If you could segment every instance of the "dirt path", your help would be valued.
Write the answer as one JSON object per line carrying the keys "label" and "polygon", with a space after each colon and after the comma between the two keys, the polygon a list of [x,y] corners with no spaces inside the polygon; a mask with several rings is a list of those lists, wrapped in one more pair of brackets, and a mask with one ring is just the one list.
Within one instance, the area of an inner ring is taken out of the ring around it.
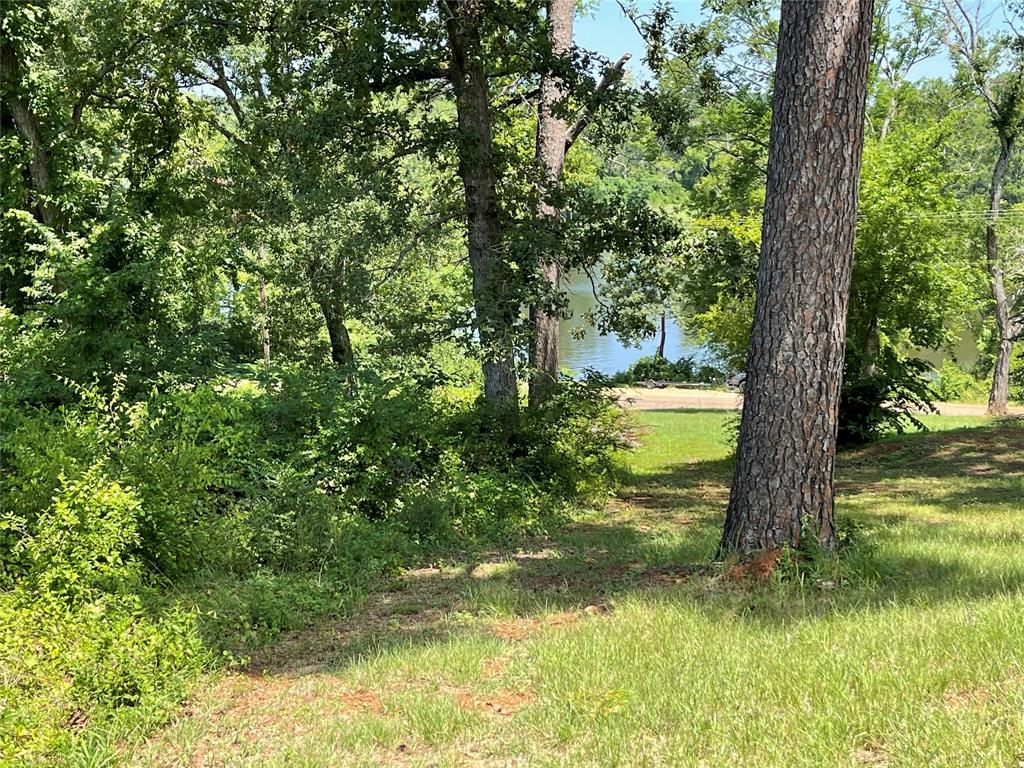
{"label": "dirt path", "polygon": [[[741,406],[742,396],[737,393],[717,390],[691,390],[675,388],[655,389],[633,387],[629,388],[619,388],[615,391],[621,403],[626,407],[642,410],[685,409],[708,410],[736,410]],[[936,403],[940,414],[950,416],[985,416],[985,406],[981,404],[957,403]],[[1013,414],[1024,415],[1024,406],[1011,406],[1009,411]]]}
{"label": "dirt path", "polygon": [[684,409],[717,410],[736,410],[741,406],[742,396],[734,392],[715,390],[692,390],[675,388],[651,389],[636,387],[614,389],[622,405],[640,410]]}

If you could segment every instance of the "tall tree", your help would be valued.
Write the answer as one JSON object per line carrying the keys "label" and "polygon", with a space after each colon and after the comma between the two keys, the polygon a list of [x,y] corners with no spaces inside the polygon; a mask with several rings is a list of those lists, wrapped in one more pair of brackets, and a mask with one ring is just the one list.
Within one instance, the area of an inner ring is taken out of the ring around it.
{"label": "tall tree", "polygon": [[[959,0],[942,0],[947,23],[946,40],[952,54],[962,65],[962,74],[983,100],[988,110],[991,124],[998,138],[999,150],[992,171],[988,194],[988,212],[985,229],[985,255],[998,342],[987,411],[991,415],[1006,415],[1009,396],[1009,381],[1014,342],[1022,331],[1022,324],[1012,313],[1013,301],[1008,294],[998,239],[997,227],[1006,178],[1012,156],[1024,130],[1024,40],[1013,41],[993,34],[991,41],[983,36],[983,16],[981,2],[972,10]],[[1007,57],[1010,65],[1001,70],[1000,66]]]}
{"label": "tall tree", "polygon": [[551,198],[561,181],[566,157],[613,89],[622,79],[625,65],[632,57],[628,52],[609,65],[584,107],[571,126],[566,122],[567,100],[571,92],[565,75],[572,71],[571,53],[573,42],[574,0],[548,0],[546,7],[546,55],[541,64],[537,108],[536,158],[541,174],[538,190],[537,217],[548,236],[538,264],[540,292],[545,295],[545,301],[533,301],[529,310],[533,335],[529,352],[529,404],[534,407],[543,402],[557,380],[559,367],[558,344],[560,318],[558,309],[545,303],[560,294],[562,267],[557,245],[562,240],[558,228],[560,212]]}
{"label": "tall tree", "polygon": [[753,551],[799,544],[803,527],[810,524],[823,546],[834,544],[833,472],[863,133],[873,0],[823,0],[811,3],[800,0],[784,0],[781,11],[763,227],[754,320],[747,359],[747,376],[736,466],[721,545],[723,550]]}
{"label": "tall tree", "polygon": [[[539,192],[538,219],[554,223],[558,217],[558,211],[550,199],[552,189],[561,179],[566,153],[567,124],[563,114],[567,89],[561,74],[552,67],[541,75],[537,114],[536,153],[542,175]],[[556,380],[558,371],[558,314],[536,303],[530,309],[530,317],[534,332],[530,353],[531,375],[529,393],[530,405],[537,405]],[[563,63],[571,48],[573,30],[574,0],[547,0],[547,37],[551,55],[558,65]],[[561,270],[558,258],[554,254],[544,253],[539,266],[541,281],[555,293],[560,285]]]}
{"label": "tall tree", "polygon": [[13,122],[18,132],[31,149],[31,160],[29,164],[29,176],[33,190],[37,198],[35,208],[40,221],[50,227],[58,227],[60,223],[59,210],[52,200],[52,185],[50,153],[34,111],[26,98],[16,90],[22,82],[27,79],[14,47],[10,40],[4,39],[0,44],[0,83],[7,92],[5,102]]}
{"label": "tall tree", "polygon": [[449,76],[455,91],[459,148],[459,173],[465,193],[468,246],[479,337],[482,348],[485,402],[501,411],[514,412],[518,406],[518,390],[512,333],[517,307],[511,297],[510,276],[504,256],[501,215],[497,191],[497,175],[489,87],[482,37],[483,10],[481,0],[462,0],[452,6],[446,25],[451,53]]}

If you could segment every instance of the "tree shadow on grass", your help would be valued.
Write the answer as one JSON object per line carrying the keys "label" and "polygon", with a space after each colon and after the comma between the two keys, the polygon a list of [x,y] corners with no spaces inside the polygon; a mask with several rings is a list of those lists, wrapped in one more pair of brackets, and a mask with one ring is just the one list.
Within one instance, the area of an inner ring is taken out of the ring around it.
{"label": "tree shadow on grass", "polygon": [[[1024,531],[969,530],[973,547],[982,546],[1004,562],[998,567],[957,555],[956,544],[964,509],[973,499],[1010,513],[1024,504],[1024,429],[1006,426],[921,434],[843,454],[839,460],[839,519],[857,523],[859,541],[839,556],[839,587],[810,568],[798,587],[776,579],[774,590],[721,566],[709,567],[718,538],[732,466],[731,459],[673,464],[662,471],[626,476],[623,488],[602,515],[581,520],[548,537],[527,538],[468,558],[457,566],[413,570],[373,591],[363,606],[351,616],[298,631],[254,656],[250,669],[254,673],[292,676],[320,671],[336,674],[353,663],[393,647],[443,642],[454,637],[480,636],[515,642],[546,626],[563,626],[613,609],[617,600],[628,597],[689,601],[712,614],[735,615],[770,624],[806,621],[837,612],[860,611],[901,604],[920,605],[1012,593],[1024,588],[1024,566],[1013,565],[1012,553],[1024,542]],[[910,505],[905,515],[878,508],[905,493]],[[798,610],[787,602],[787,590],[803,589]]]}

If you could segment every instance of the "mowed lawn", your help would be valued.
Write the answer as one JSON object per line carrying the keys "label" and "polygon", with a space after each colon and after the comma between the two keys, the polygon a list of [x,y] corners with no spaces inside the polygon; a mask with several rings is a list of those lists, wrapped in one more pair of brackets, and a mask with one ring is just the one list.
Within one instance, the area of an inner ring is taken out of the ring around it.
{"label": "mowed lawn", "polygon": [[112,763],[139,766],[638,766],[808,766],[1017,767],[1024,764],[1024,431],[1021,422],[961,428],[984,419],[930,418],[934,431],[892,439],[840,457],[838,517],[846,544],[840,557],[786,557],[771,571],[710,564],[721,524],[730,472],[725,429],[728,412],[659,412],[640,413],[642,447],[626,458],[622,489],[609,505],[554,535],[408,573],[377,591],[354,616],[304,631],[257,655],[248,668],[212,678],[172,723],[147,740],[122,739]]}

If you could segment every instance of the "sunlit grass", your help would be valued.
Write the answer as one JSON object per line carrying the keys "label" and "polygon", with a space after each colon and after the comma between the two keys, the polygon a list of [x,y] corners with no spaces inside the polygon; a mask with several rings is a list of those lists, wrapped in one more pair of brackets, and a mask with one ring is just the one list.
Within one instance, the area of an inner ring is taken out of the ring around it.
{"label": "sunlit grass", "polygon": [[303,634],[259,657],[250,671],[214,680],[177,722],[149,742],[124,746],[123,761],[136,765],[254,766],[499,765],[576,766],[825,766],[1018,767],[1024,755],[1024,430],[1018,423],[958,431],[971,417],[928,417],[933,432],[909,435],[840,455],[838,520],[853,542],[838,560],[786,561],[764,584],[738,580],[720,567],[708,567],[718,534],[731,468],[724,412],[661,412],[642,413],[644,447],[629,456],[620,496],[605,513],[584,518],[560,535],[489,554],[478,562],[417,572],[372,597],[359,616]]}

